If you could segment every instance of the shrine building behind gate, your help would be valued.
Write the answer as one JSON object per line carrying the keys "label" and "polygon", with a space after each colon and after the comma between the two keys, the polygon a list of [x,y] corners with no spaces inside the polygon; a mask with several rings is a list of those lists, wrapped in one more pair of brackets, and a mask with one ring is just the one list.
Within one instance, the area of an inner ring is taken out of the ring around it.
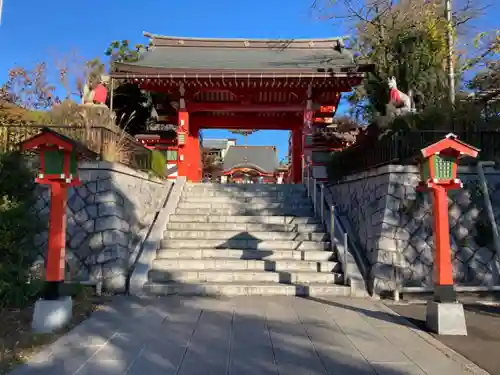
{"label": "shrine building behind gate", "polygon": [[371,66],[355,64],[352,53],[345,47],[343,38],[282,40],[185,38],[145,34],[151,41],[151,47],[135,62],[122,62],[113,64],[112,83],[116,80],[136,83],[141,89],[162,95],[163,103],[155,103],[159,115],[170,123],[177,124],[177,175],[187,177],[188,181],[199,182],[202,178],[201,149],[199,138],[200,129],[291,130],[289,182],[298,183],[302,181],[302,163],[312,163],[314,148],[304,148],[313,133],[313,127],[323,127],[332,122],[342,93],[351,91],[353,87],[360,84],[364,73]]}
{"label": "shrine building behind gate", "polygon": [[223,161],[223,175],[228,181],[236,183],[276,183],[278,171],[278,157],[276,148],[273,146],[232,146],[229,149]]}

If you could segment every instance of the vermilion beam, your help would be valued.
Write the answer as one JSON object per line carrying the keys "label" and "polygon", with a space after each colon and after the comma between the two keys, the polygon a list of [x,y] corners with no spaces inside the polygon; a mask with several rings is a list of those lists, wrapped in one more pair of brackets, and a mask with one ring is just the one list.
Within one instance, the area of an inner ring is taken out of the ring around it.
{"label": "vermilion beam", "polygon": [[228,88],[202,87],[196,88],[186,89],[186,96],[192,96],[201,93],[231,93],[235,95],[244,95],[253,94],[257,95],[260,93],[276,93],[287,94],[291,93],[296,95],[300,97],[305,95],[308,89],[304,88],[282,88],[284,87],[276,88],[271,87],[259,88],[242,88],[238,87]]}
{"label": "vermilion beam", "polygon": [[295,105],[285,104],[281,105],[277,104],[253,104],[231,103],[204,103],[188,102],[186,105],[186,110],[191,113],[198,112],[273,112],[303,112],[305,105]]}
{"label": "vermilion beam", "polygon": [[271,116],[267,117],[255,116],[242,116],[236,115],[234,116],[191,116],[190,119],[193,125],[201,129],[247,129],[270,130],[290,130],[294,128],[302,126],[302,116],[285,116],[275,117]]}

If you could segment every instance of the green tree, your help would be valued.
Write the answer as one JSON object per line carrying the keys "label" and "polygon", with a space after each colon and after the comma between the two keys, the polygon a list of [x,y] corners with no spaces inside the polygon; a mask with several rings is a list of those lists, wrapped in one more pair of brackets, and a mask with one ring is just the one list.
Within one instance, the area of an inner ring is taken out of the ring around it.
{"label": "green tree", "polygon": [[[154,121],[152,117],[153,104],[153,98],[151,94],[140,89],[137,84],[117,82],[113,91],[113,109],[116,113],[118,118],[127,119],[123,123],[127,124],[126,131],[133,135],[144,132]],[[113,64],[119,62],[130,62],[137,61],[141,55],[148,48],[141,44],[131,45],[128,40],[111,42],[104,54],[109,57],[110,61],[111,69],[113,69]]]}
{"label": "green tree", "polygon": [[30,269],[37,256],[37,252],[33,245],[35,235],[41,227],[33,208],[36,202],[34,178],[32,173],[26,166],[26,162],[20,153],[5,153],[0,155],[0,239],[0,297],[0,307],[20,307],[31,300],[38,291],[33,289],[34,284],[27,284],[30,276]]}
{"label": "green tree", "polygon": [[[362,86],[358,87],[349,99],[354,116],[370,122],[379,114],[385,114],[385,106],[389,100],[389,93],[387,79],[393,75],[396,79],[400,90],[404,92],[412,91],[418,109],[422,110],[428,106],[443,101],[447,96],[447,75],[445,62],[447,54],[446,35],[448,25],[444,17],[443,1],[439,0],[418,1],[402,0],[397,2],[388,0],[316,0],[314,6],[330,19],[340,20],[347,23],[347,27],[354,31],[355,36],[351,41],[351,47],[359,52],[355,60],[374,64],[374,71],[368,74]],[[457,0],[453,16],[452,33],[456,36],[462,36],[463,26],[471,19],[478,16],[480,9],[471,6],[471,2]],[[456,78],[459,82],[462,77],[462,62],[458,53],[454,59],[457,67]],[[329,9],[334,9],[335,13],[329,13]]]}
{"label": "green tree", "polygon": [[500,92],[500,60],[498,55],[500,54],[500,29],[490,33],[479,33],[474,41],[474,46],[477,52],[475,56],[471,57],[468,61],[467,66],[479,68],[478,72],[468,84],[469,88],[475,91],[490,91],[492,90]]}
{"label": "green tree", "polygon": [[106,50],[105,55],[109,57],[111,62],[132,62],[138,60],[140,56],[147,48],[144,44],[135,44],[133,47],[128,40],[123,40],[121,41],[112,41]]}

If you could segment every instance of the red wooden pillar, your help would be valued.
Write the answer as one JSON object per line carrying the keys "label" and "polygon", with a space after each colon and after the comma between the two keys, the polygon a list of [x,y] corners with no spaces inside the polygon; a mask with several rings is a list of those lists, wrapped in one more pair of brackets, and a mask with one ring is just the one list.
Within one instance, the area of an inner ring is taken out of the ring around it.
{"label": "red wooden pillar", "polygon": [[292,129],[292,158],[291,163],[292,179],[293,183],[299,184],[302,183],[302,160],[303,152],[302,131],[302,127],[296,127]]}
{"label": "red wooden pillar", "polygon": [[455,301],[456,297],[453,284],[453,277],[449,228],[449,212],[447,191],[446,187],[435,184],[432,188],[433,202],[433,223],[435,248],[434,257],[434,273],[435,295],[443,302]]}
{"label": "red wooden pillar", "polygon": [[178,135],[183,138],[183,143],[179,142],[178,159],[178,176],[185,176],[188,181],[195,182],[200,182],[202,177],[201,158],[201,153],[199,141],[199,128],[191,125],[189,119],[189,112],[180,110],[178,113]]}
{"label": "red wooden pillar", "polygon": [[67,193],[68,187],[64,182],[59,183],[57,182],[50,185],[51,196],[50,201],[49,231],[48,242],[48,249],[46,267],[46,284],[45,299],[57,299],[60,295],[60,288],[65,279],[65,257],[66,235],[66,213]]}
{"label": "red wooden pillar", "polygon": [[178,176],[183,177],[187,176],[186,150],[186,143],[187,133],[189,126],[189,116],[188,112],[179,110],[178,115],[178,125],[177,129],[178,145],[178,161],[177,165],[178,169]]}
{"label": "red wooden pillar", "polygon": [[188,169],[189,167],[188,176],[188,180],[194,182],[202,182],[202,171],[201,150],[199,138],[199,128],[192,125],[190,125],[188,140],[189,148],[190,155],[189,153]]}

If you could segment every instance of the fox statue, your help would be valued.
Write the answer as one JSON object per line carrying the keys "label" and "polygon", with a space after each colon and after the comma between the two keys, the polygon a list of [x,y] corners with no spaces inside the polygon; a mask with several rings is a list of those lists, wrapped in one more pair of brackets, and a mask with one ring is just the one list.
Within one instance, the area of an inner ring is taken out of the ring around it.
{"label": "fox statue", "polygon": [[412,98],[412,94],[411,89],[408,94],[401,92],[397,87],[397,82],[395,77],[390,77],[388,80],[388,84],[390,91],[390,98],[389,102],[386,106],[386,114],[389,116],[397,116],[405,114],[410,112],[414,112],[415,108],[414,103]]}

